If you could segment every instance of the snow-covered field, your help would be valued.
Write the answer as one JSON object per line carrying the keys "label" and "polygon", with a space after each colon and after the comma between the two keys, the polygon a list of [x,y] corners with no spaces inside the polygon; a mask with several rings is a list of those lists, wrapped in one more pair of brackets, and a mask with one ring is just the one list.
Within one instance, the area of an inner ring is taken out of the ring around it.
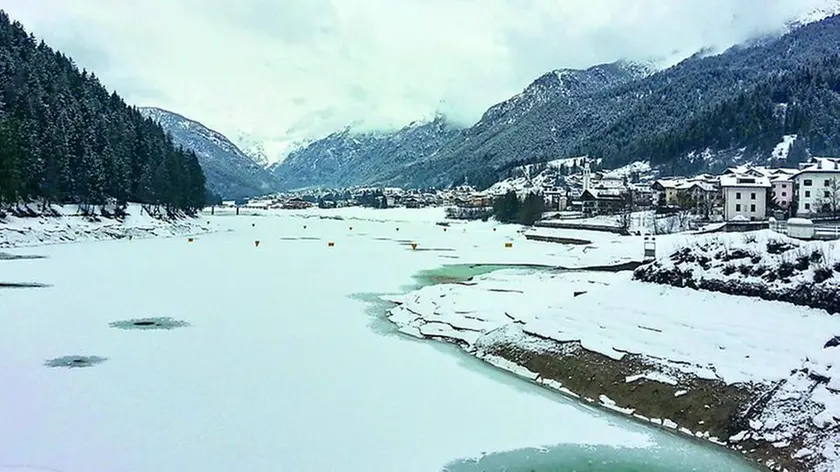
{"label": "snow-covered field", "polygon": [[[732,457],[544,392],[431,343],[413,342],[382,329],[367,303],[348,295],[377,292],[399,293],[416,272],[449,263],[486,262],[578,265],[629,260],[641,254],[641,240],[597,233],[570,232],[594,240],[592,245],[571,247],[526,241],[516,227],[469,222],[441,228],[442,210],[376,212],[348,208],[340,211],[278,212],[258,216],[202,215],[215,231],[188,242],[186,237],[102,241],[8,249],[14,255],[45,255],[43,259],[0,260],[0,282],[36,282],[48,287],[0,291],[0,386],[0,470],[59,470],[63,472],[302,471],[437,471],[452,460],[523,448],[580,445],[644,451],[645,464],[671,464],[674,470],[692,470],[698,462],[718,470],[750,470]],[[95,356],[103,362],[83,368],[47,367],[46,362],[66,356]],[[565,291],[552,287],[543,299],[547,304],[562,301]],[[155,330],[155,318],[168,318],[169,330]],[[140,329],[120,329],[141,319]],[[513,316],[526,316],[527,304]],[[580,281],[591,290],[599,284]]]}
{"label": "snow-covered field", "polygon": [[173,221],[164,221],[150,216],[137,204],[128,204],[126,217],[121,221],[115,219],[99,217],[93,219],[80,215],[76,205],[52,206],[53,210],[61,216],[23,217],[8,216],[0,221],[0,248],[31,246],[76,241],[91,241],[128,238],[158,237],[206,233],[212,229],[206,220],[194,218],[185,218]]}
{"label": "snow-covered field", "polygon": [[[632,234],[666,235],[689,231],[693,227],[698,227],[697,221],[698,217],[687,213],[683,213],[672,215],[657,215],[651,210],[633,212],[628,215],[601,215],[583,218],[578,217],[568,218],[546,219],[542,223],[547,225],[568,223],[618,229],[625,228]],[[719,227],[723,224],[715,224]]]}

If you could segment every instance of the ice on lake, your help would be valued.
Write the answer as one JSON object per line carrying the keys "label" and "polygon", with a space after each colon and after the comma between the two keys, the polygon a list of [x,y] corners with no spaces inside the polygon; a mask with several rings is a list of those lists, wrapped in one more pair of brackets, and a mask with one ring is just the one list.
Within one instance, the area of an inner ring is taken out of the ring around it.
{"label": "ice on lake", "polygon": [[[515,228],[476,223],[445,232],[434,224],[439,215],[421,211],[415,213],[369,212],[373,219],[339,220],[290,216],[214,216],[211,221],[219,231],[188,243],[186,238],[81,243],[40,247],[41,259],[0,261],[0,278],[43,282],[47,288],[0,291],[0,470],[52,469],[67,472],[140,472],[413,471],[467,470],[464,459],[483,457],[524,466],[521,450],[622,450],[645,463],[673,463],[677,470],[750,470],[730,455],[577,403],[493,369],[451,348],[373,329],[369,306],[354,293],[397,292],[420,271],[453,262],[442,256],[457,253],[464,263],[562,263],[570,254],[518,239],[510,249],[504,243],[517,237]],[[110,326],[117,320],[177,320],[190,325],[184,329],[124,330]],[[45,368],[44,361],[89,353],[109,360],[83,369]],[[416,251],[395,240],[419,241],[419,246],[454,251]],[[556,470],[563,470],[561,454],[554,454]]]}

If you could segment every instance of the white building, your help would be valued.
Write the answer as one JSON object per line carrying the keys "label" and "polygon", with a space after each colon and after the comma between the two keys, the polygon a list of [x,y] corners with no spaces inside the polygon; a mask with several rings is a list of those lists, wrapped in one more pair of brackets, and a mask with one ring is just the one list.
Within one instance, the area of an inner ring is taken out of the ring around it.
{"label": "white building", "polygon": [[765,220],[767,211],[767,193],[772,188],[769,178],[764,176],[728,174],[721,176],[720,181],[724,202],[724,220],[729,221],[742,219],[753,220]]}
{"label": "white building", "polygon": [[809,162],[801,165],[801,169],[791,177],[795,185],[797,208],[797,215],[809,215],[819,213],[834,213],[840,211],[840,158],[812,158]]}

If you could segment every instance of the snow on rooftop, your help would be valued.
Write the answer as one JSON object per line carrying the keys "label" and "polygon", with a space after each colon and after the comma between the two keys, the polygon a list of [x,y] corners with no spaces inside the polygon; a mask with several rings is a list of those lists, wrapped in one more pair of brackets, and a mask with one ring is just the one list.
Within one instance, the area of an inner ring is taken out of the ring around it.
{"label": "snow on rooftop", "polygon": [[720,177],[721,187],[749,187],[764,188],[771,187],[770,179],[765,176],[756,176],[744,174],[727,174]]}
{"label": "snow on rooftop", "polygon": [[662,187],[667,189],[672,188],[677,188],[686,181],[682,179],[661,179],[654,182],[662,186]]}
{"label": "snow on rooftop", "polygon": [[798,173],[815,172],[825,172],[840,173],[840,158],[830,157],[813,157],[810,162],[803,164],[803,168]]}

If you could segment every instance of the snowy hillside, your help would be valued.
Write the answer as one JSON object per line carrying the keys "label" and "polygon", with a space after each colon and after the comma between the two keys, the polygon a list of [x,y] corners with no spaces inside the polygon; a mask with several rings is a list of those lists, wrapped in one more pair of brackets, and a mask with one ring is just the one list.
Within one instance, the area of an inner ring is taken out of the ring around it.
{"label": "snowy hillside", "polygon": [[826,310],[830,313],[840,313],[840,246],[835,242],[801,242],[767,230],[741,235],[709,236],[688,241],[669,255],[637,270],[635,276],[642,281],[741,295],[758,297],[768,300],[779,300]]}
{"label": "snowy hillside", "polygon": [[251,137],[247,133],[240,132],[237,137],[236,144],[241,151],[248,157],[252,159],[255,163],[264,168],[268,167],[271,164],[265,149],[264,144],[260,141]]}
{"label": "snowy hillside", "polygon": [[537,107],[558,99],[581,97],[588,94],[622,84],[628,81],[649,76],[657,71],[652,64],[645,64],[626,61],[620,61],[616,63],[597,65],[585,70],[565,69],[554,70],[539,77],[522,92],[505,101],[490,107],[474,128],[477,132],[483,129],[501,125],[511,125],[521,117]]}
{"label": "snowy hillside", "polygon": [[788,23],[788,27],[792,29],[812,23],[817,22],[829,17],[840,14],[840,0],[812,0],[813,8],[804,12],[800,17]]}
{"label": "snowy hillside", "polygon": [[143,115],[156,121],[172,136],[176,145],[192,150],[196,153],[207,178],[207,187],[227,200],[262,195],[273,192],[277,187],[273,176],[246,155],[224,135],[210,129],[198,122],[189,119],[175,113],[157,108],[139,108]]}
{"label": "snowy hillside", "polygon": [[291,152],[286,159],[270,168],[284,190],[309,187],[341,187],[384,183],[383,176],[406,165],[434,154],[447,141],[460,133],[460,128],[448,122],[444,116],[437,115],[429,121],[417,121],[395,132],[359,133],[349,127]]}

